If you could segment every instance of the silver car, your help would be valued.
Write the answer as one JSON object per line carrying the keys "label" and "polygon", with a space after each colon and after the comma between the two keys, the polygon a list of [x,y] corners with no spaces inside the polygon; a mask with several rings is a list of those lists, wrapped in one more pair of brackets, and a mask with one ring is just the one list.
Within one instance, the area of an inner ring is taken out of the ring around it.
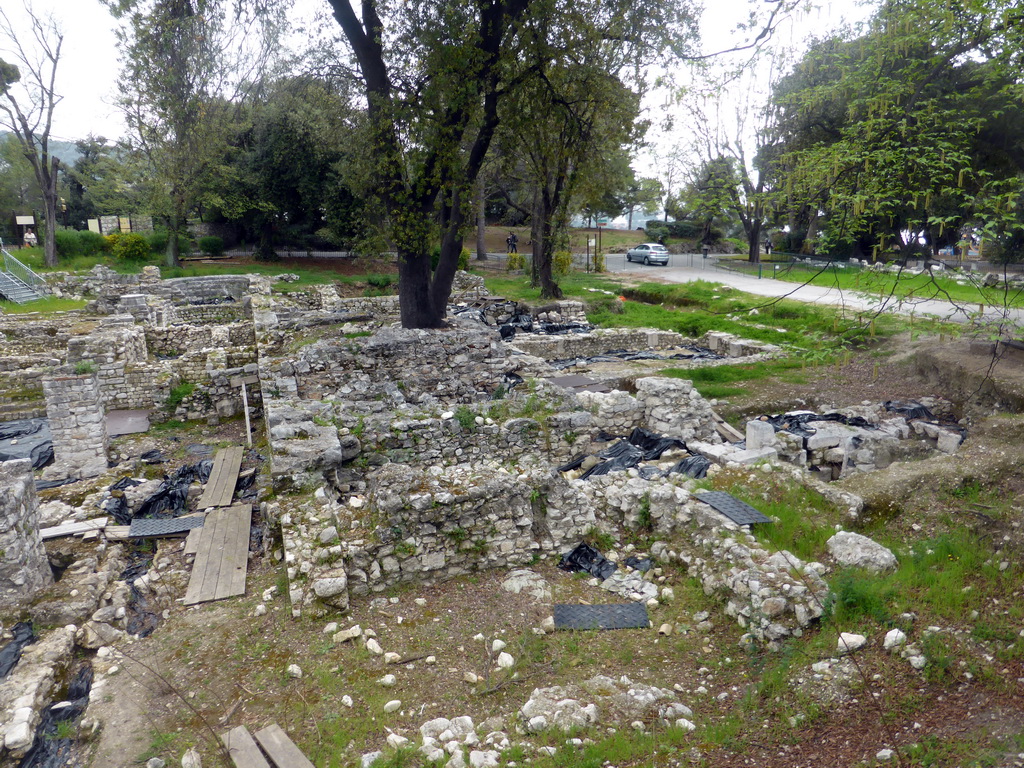
{"label": "silver car", "polygon": [[657,243],[645,243],[633,247],[627,250],[626,254],[626,258],[628,262],[639,261],[646,265],[654,264],[663,266],[668,264],[669,254],[665,246]]}

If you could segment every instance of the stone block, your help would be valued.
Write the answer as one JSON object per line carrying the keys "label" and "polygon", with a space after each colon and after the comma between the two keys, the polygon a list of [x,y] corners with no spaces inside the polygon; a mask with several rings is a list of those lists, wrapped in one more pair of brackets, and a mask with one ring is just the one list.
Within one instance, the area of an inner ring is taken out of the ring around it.
{"label": "stone block", "polygon": [[746,427],[746,448],[752,450],[759,450],[765,448],[775,448],[777,443],[776,436],[776,432],[773,426],[769,422],[758,420],[752,420],[747,422]]}

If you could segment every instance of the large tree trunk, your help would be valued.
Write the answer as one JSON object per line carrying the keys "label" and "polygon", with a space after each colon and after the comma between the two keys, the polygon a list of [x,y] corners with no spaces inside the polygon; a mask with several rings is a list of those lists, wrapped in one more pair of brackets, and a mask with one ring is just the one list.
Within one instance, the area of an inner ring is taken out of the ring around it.
{"label": "large tree trunk", "polygon": [[537,283],[540,287],[542,299],[555,299],[562,298],[562,291],[554,279],[552,270],[554,250],[556,242],[555,221],[554,221],[560,187],[556,183],[554,194],[550,194],[546,186],[538,196],[540,200],[537,213],[541,221],[542,245],[536,267]]}
{"label": "large tree trunk", "polygon": [[431,294],[431,259],[428,253],[410,253],[400,249],[398,253],[400,314],[402,326],[406,328],[436,328],[443,327],[443,309],[439,314],[434,306]]}
{"label": "large tree trunk", "polygon": [[172,268],[180,266],[180,256],[178,239],[181,225],[179,215],[175,212],[168,217],[168,240],[165,253],[165,266]]}
{"label": "large tree trunk", "polygon": [[761,222],[760,217],[756,211],[748,230],[748,255],[750,263],[760,263],[760,244]]}
{"label": "large tree trunk", "polygon": [[478,177],[476,185],[476,242],[477,260],[484,261],[487,259],[485,236],[486,226],[486,200],[484,178],[482,175]]}

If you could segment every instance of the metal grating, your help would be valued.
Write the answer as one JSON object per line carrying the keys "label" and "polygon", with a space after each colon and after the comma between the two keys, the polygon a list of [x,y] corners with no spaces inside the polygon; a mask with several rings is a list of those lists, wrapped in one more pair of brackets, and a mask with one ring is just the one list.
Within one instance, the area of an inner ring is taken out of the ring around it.
{"label": "metal grating", "polygon": [[128,533],[129,537],[151,537],[162,536],[185,532],[204,525],[204,516],[189,516],[177,518],[138,518],[132,520]]}
{"label": "metal grating", "polygon": [[595,605],[578,605],[558,604],[554,605],[554,621],[556,629],[571,629],[584,630],[601,629],[605,630],[635,628],[648,628],[650,624],[646,606],[640,603],[627,603],[623,604]]}
{"label": "metal grating", "polygon": [[697,499],[711,506],[734,522],[740,525],[751,525],[761,523],[771,523],[772,520],[756,509],[748,504],[723,491],[705,491],[696,494]]}

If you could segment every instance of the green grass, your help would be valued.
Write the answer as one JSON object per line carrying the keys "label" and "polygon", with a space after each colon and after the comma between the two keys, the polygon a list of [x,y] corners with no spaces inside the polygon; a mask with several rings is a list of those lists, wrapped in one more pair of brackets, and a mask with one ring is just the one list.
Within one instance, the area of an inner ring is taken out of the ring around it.
{"label": "green grass", "polygon": [[[558,284],[566,297],[593,300],[603,296],[585,289],[592,288],[609,291],[617,296],[621,288],[620,284],[607,276],[575,272],[558,279]],[[519,276],[486,277],[485,284],[491,294],[537,305],[546,301],[541,299],[539,287],[530,287],[529,277]],[[611,296],[604,295],[605,299],[612,300]]]}
{"label": "green grass", "polygon": [[[1024,306],[1024,291],[1017,289],[1010,290],[993,287],[985,288],[976,283],[961,285],[952,278],[937,274],[922,273],[918,275],[877,272],[852,266],[841,266],[831,265],[825,268],[802,264],[776,270],[768,266],[764,267],[762,274],[786,281],[823,286],[834,286],[844,290],[856,291],[880,297],[932,299],[988,306]],[[756,271],[756,267],[740,268],[744,271]]]}
{"label": "green grass", "polygon": [[835,532],[834,526],[840,519],[841,511],[813,489],[796,484],[776,475],[763,475],[759,472],[753,477],[749,471],[721,472],[712,483],[715,490],[724,490],[754,507],[777,522],[752,527],[752,532],[770,551],[787,550],[803,560],[821,560],[826,554],[825,542]]}
{"label": "green grass", "polygon": [[88,302],[81,300],[50,297],[47,297],[22,305],[6,301],[0,301],[0,312],[7,314],[18,314],[37,313],[46,314],[78,310],[84,308]]}
{"label": "green grass", "polygon": [[768,378],[778,377],[793,383],[803,383],[803,378],[800,373],[804,364],[799,359],[787,358],[754,364],[724,365],[686,369],[666,368],[659,373],[663,376],[691,380],[698,391],[706,398],[722,398],[747,394],[748,389],[736,384],[747,382],[751,382]]}

